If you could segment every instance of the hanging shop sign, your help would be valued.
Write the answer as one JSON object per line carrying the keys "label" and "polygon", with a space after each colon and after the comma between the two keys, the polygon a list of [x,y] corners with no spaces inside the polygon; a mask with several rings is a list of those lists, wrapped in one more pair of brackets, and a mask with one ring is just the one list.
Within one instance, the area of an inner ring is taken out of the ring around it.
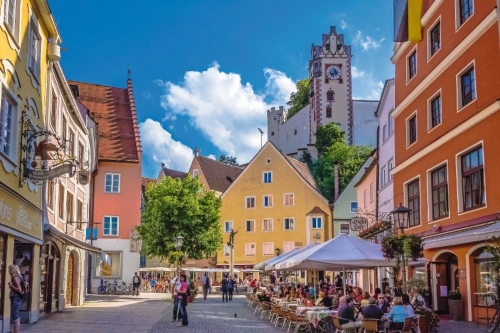
{"label": "hanging shop sign", "polygon": [[74,165],[70,163],[65,164],[59,165],[50,169],[30,169],[26,168],[25,171],[24,177],[33,181],[45,181],[56,178],[68,173],[71,178],[75,173],[75,169],[76,169]]}
{"label": "hanging shop sign", "polygon": [[368,219],[364,217],[353,217],[350,221],[349,226],[350,224],[350,229],[354,231],[362,231],[367,229],[368,227]]}

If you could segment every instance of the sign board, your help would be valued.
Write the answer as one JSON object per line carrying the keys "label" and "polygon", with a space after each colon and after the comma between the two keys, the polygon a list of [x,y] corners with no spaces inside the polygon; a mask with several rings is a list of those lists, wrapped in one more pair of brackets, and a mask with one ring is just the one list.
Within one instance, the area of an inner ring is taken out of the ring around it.
{"label": "sign board", "polygon": [[362,231],[367,229],[368,227],[368,222],[367,218],[361,217],[353,217],[350,221],[349,226],[350,224],[350,229],[354,231]]}
{"label": "sign board", "polygon": [[24,177],[31,180],[40,181],[44,181],[56,178],[62,175],[67,173],[73,176],[74,172],[74,164],[66,163],[50,169],[33,169],[25,168]]}
{"label": "sign board", "polygon": [[42,229],[41,224],[42,218],[42,214],[30,205],[26,204],[0,189],[0,224],[4,225],[28,235],[38,239],[42,239]]}
{"label": "sign board", "polygon": [[[92,236],[92,240],[97,240],[98,238],[98,228],[93,228]],[[91,240],[91,235],[90,228],[86,228],[86,240]]]}

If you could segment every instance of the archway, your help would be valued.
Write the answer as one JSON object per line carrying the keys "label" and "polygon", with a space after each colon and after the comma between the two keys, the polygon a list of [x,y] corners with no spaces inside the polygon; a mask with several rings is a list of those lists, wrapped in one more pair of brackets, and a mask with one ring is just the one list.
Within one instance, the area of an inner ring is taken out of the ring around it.
{"label": "archway", "polygon": [[66,273],[66,293],[65,297],[66,305],[70,305],[77,306],[79,298],[79,274],[80,272],[79,257],[77,252],[73,250],[69,253],[68,258],[68,263]]}
{"label": "archway", "polygon": [[434,310],[441,313],[448,313],[448,294],[450,290],[454,290],[459,287],[459,281],[458,258],[452,251],[445,250],[438,254],[430,264],[429,278],[431,287],[432,301],[434,305]]}

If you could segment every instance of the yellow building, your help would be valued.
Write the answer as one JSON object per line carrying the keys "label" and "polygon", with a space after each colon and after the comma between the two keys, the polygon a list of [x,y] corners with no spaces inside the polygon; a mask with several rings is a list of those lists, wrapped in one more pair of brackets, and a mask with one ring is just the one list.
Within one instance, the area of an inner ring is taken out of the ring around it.
{"label": "yellow building", "polygon": [[313,242],[324,242],[332,237],[332,224],[331,211],[327,199],[322,196],[315,181],[306,165],[290,157],[283,155],[271,142],[267,142],[264,146],[222,195],[221,226],[224,238],[224,248],[217,255],[217,266],[228,267],[230,260],[230,249],[228,243],[231,229],[238,233],[234,236],[234,264],[236,268],[250,268],[254,265],[276,256],[277,252],[284,253],[289,251],[296,247],[301,247]]}
{"label": "yellow building", "polygon": [[27,139],[39,129],[43,129],[47,91],[47,69],[52,61],[58,61],[59,47],[55,44],[60,42],[59,33],[46,0],[0,0],[0,126],[2,130],[0,134],[0,258],[2,262],[0,268],[0,284],[3,289],[0,295],[0,332],[9,331],[10,311],[9,289],[7,283],[10,279],[6,269],[8,265],[13,263],[19,265],[24,279],[29,282],[30,291],[29,296],[23,303],[21,309],[21,322],[33,322],[38,320],[40,291],[39,264],[40,246],[43,242],[42,229],[42,201],[43,186],[25,180],[24,175],[25,165],[33,166],[35,162],[28,159],[29,151],[33,152],[37,140],[32,140],[33,146],[27,145]]}

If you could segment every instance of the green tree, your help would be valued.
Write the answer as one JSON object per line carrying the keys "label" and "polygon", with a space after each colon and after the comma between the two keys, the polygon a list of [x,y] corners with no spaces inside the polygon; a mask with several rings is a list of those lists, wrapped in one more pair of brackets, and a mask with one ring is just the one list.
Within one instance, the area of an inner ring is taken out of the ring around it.
{"label": "green tree", "polygon": [[[219,223],[219,216],[221,201],[212,191],[203,192],[201,184],[198,179],[189,176],[183,180],[167,177],[155,184],[150,184],[146,190],[146,200],[143,218],[143,224],[137,228],[143,241],[142,252],[149,257],[158,257],[173,263],[179,262],[187,258],[199,259],[208,257],[215,254],[220,248],[223,240]],[[181,249],[177,250],[174,245],[175,238],[180,235],[185,238]]]}
{"label": "green tree", "polygon": [[319,155],[322,155],[328,147],[332,146],[335,142],[345,142],[345,132],[342,131],[339,126],[334,123],[330,123],[325,125],[319,126],[316,131],[316,142],[315,146],[318,151]]}
{"label": "green tree", "polygon": [[236,166],[240,165],[237,163],[237,158],[235,157],[223,155],[220,155],[218,161],[223,163],[235,166]]}
{"label": "green tree", "polygon": [[308,78],[297,81],[296,85],[297,91],[290,94],[290,99],[287,103],[290,107],[288,110],[287,116],[288,120],[296,114],[307,105],[309,104],[309,78]]}

